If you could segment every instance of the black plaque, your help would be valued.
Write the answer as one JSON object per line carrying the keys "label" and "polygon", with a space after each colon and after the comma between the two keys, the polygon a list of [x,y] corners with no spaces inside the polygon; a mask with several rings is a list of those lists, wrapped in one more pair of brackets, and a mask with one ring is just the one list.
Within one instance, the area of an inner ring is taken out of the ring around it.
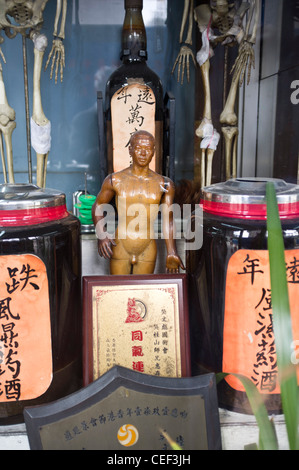
{"label": "black plaque", "polygon": [[213,373],[190,378],[162,378],[148,375],[117,366],[112,369],[95,381],[74,394],[49,404],[25,408],[24,415],[31,450],[112,450],[116,451],[129,450],[171,450],[168,436],[184,450],[221,450],[221,439],[215,378]]}

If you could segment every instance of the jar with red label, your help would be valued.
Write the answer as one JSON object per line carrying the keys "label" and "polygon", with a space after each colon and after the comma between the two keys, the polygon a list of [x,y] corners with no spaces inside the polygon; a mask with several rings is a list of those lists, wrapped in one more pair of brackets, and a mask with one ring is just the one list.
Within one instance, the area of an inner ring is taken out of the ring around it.
{"label": "jar with red label", "polygon": [[[202,195],[203,223],[202,221],[203,239],[202,247],[197,250],[187,250],[186,259],[190,281],[189,288],[191,348],[193,374],[212,372],[225,372],[231,374],[240,374],[251,379],[263,396],[268,412],[280,414],[281,410],[271,299],[271,292],[266,220],[267,216],[266,195],[266,181],[273,181],[276,191],[285,247],[286,268],[293,330],[294,345],[290,345],[290,358],[292,353],[292,349],[299,337],[299,186],[277,179],[239,178],[203,188]],[[227,409],[244,413],[252,413],[244,388],[240,382],[234,375],[229,375],[218,384],[218,405]]]}
{"label": "jar with red label", "polygon": [[47,403],[65,396],[79,389],[82,384],[81,297],[81,264],[80,221],[66,210],[65,195],[57,191],[45,189],[29,184],[0,184],[0,424],[5,424],[23,421],[23,407]]}

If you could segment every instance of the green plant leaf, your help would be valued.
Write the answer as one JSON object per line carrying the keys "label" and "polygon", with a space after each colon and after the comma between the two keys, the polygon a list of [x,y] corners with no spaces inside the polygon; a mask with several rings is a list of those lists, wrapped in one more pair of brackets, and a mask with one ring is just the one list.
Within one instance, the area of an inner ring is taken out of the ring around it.
{"label": "green plant leaf", "polygon": [[267,212],[268,248],[269,254],[271,289],[271,295],[273,319],[273,327],[274,331],[279,379],[281,393],[282,407],[284,413],[289,443],[290,450],[299,450],[298,431],[298,389],[295,365],[291,361],[291,346],[293,342],[291,318],[290,313],[288,289],[286,271],[283,236],[274,184],[268,181],[266,188]]}
{"label": "green plant leaf", "polygon": [[238,378],[244,387],[248,399],[253,413],[256,419],[259,429],[259,450],[278,450],[277,438],[271,421],[269,418],[267,410],[264,403],[263,398],[259,391],[256,387],[254,383],[248,378],[240,374],[218,373],[217,372],[216,377],[217,383],[225,377],[225,376],[232,375]]}
{"label": "green plant leaf", "polygon": [[173,440],[165,430],[164,432],[161,428],[160,431],[161,433],[167,441],[170,446],[172,450],[182,450],[182,447]]}

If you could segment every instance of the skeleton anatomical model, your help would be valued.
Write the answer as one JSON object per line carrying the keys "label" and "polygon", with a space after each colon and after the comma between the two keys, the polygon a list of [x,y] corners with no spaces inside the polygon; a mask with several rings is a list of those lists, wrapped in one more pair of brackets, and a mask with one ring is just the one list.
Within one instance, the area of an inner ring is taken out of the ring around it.
{"label": "skeleton anatomical model", "polygon": [[[238,45],[238,55],[232,69],[233,74],[231,87],[227,97],[225,105],[220,117],[220,121],[225,142],[226,178],[236,177],[236,161],[238,128],[237,124],[238,120],[234,109],[239,86],[243,83],[247,71],[247,85],[250,80],[251,69],[254,65],[254,56],[253,45],[255,44],[260,10],[260,0],[239,1],[219,0],[210,0],[210,5],[204,4],[197,6],[194,10],[194,0],[185,0],[180,36],[180,43],[186,43],[181,48],[173,68],[173,72],[178,64],[178,80],[183,83],[185,68],[189,82],[189,59],[192,58],[194,65],[196,64],[193,52],[191,48],[192,42],[193,14],[202,35],[202,47],[197,54],[196,59],[200,66],[203,81],[204,95],[204,106],[203,117],[195,133],[201,140],[201,187],[211,184],[212,164],[213,155],[217,147],[220,136],[214,127],[212,121],[211,96],[209,75],[210,71],[210,58],[213,54],[213,50],[218,44],[234,46]],[[187,21],[189,21],[186,40],[182,39]],[[214,29],[219,34],[215,36]]]}
{"label": "skeleton anatomical model", "polygon": [[[46,169],[47,159],[51,143],[51,124],[43,112],[40,85],[41,72],[44,54],[47,46],[47,37],[39,32],[43,23],[43,12],[49,0],[0,0],[0,27],[8,38],[14,38],[19,32],[22,36],[23,44],[25,94],[27,127],[27,139],[29,134],[29,118],[26,51],[26,38],[30,38],[34,44],[33,96],[33,111],[31,119],[31,143],[37,155],[37,186],[45,187]],[[6,166],[4,154],[3,139],[5,143],[9,180],[10,184],[14,182],[12,142],[12,132],[16,126],[15,119],[15,112],[8,104],[2,72],[2,66],[0,62],[0,148],[5,184],[7,181]],[[53,44],[46,65],[46,69],[52,58],[50,78],[52,78],[55,66],[55,83],[57,81],[59,69],[62,82],[65,62],[65,56],[63,44],[67,6],[67,0],[57,0],[57,4],[53,35]],[[29,170],[29,182],[31,182],[31,158],[28,156]],[[0,55],[4,63],[7,62],[0,47]],[[0,45],[5,39],[0,36]],[[60,31],[58,25],[60,19]]]}

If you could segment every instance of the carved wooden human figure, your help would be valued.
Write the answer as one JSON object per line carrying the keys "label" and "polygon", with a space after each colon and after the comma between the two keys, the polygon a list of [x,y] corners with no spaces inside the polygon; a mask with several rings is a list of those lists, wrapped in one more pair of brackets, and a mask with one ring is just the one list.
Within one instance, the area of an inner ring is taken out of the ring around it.
{"label": "carved wooden human figure", "polygon": [[[194,0],[185,0],[180,36],[181,48],[173,68],[173,72],[178,64],[178,81],[183,82],[185,69],[189,80],[189,59],[192,58],[194,64],[196,64],[192,48],[193,13],[202,37],[202,48],[198,52],[196,58],[200,66],[203,81],[204,103],[203,117],[196,131],[196,135],[201,139],[202,158],[201,163],[201,187],[211,185],[213,156],[218,144],[220,136],[213,125],[210,83],[210,59],[214,53],[214,48],[219,44],[225,45],[238,46],[238,55],[232,70],[233,74],[232,83],[220,118],[221,128],[225,141],[226,178],[236,177],[237,165],[236,166],[237,151],[238,121],[235,108],[238,87],[243,83],[247,71],[247,84],[250,80],[251,67],[254,67],[254,53],[253,49],[256,39],[260,8],[260,0],[250,0],[246,2],[241,0],[211,0],[210,5],[206,4],[199,5],[194,10]],[[189,21],[186,40],[182,40],[187,21]],[[215,36],[213,28],[220,33]]]}
{"label": "carved wooden human figure", "polygon": [[[51,145],[51,123],[43,112],[40,84],[41,73],[44,55],[47,44],[47,37],[39,32],[43,23],[43,13],[48,0],[0,0],[0,30],[3,30],[8,38],[14,38],[19,32],[23,38],[23,57],[25,57],[25,38],[30,38],[34,44],[33,94],[32,116],[30,121],[31,133],[31,144],[37,155],[37,186],[45,187],[47,158]],[[16,126],[15,119],[15,112],[8,104],[2,72],[2,66],[0,62],[0,147],[4,178],[7,183],[7,169],[10,183],[14,182],[12,139],[12,132]],[[67,0],[57,0],[57,4],[53,35],[53,44],[46,65],[46,69],[52,59],[50,75],[51,79],[55,69],[55,81],[56,83],[59,71],[62,82],[63,77],[63,69],[65,65],[65,55],[63,41],[64,37],[67,6]],[[7,168],[5,160],[2,136],[5,142],[6,150]],[[0,47],[0,56],[5,64],[6,62],[3,52]],[[0,45],[5,40],[0,36]],[[25,66],[24,74],[28,74]],[[60,20],[60,30],[58,25]]]}
{"label": "carved wooden human figure", "polygon": [[[174,226],[173,213],[170,209],[173,203],[175,188],[171,180],[158,174],[150,169],[149,165],[155,153],[155,143],[153,135],[143,130],[134,133],[130,139],[129,152],[133,163],[127,168],[118,172],[108,175],[104,181],[93,208],[93,218],[98,239],[98,249],[100,256],[110,260],[110,274],[150,274],[154,272],[157,253],[157,249],[154,234],[154,223],[160,209],[162,210],[163,232],[167,249],[166,264],[167,273],[179,273],[179,268],[185,269],[181,259],[177,252],[174,236]],[[104,217],[105,206],[115,197],[118,214],[118,226],[114,237],[108,236],[102,224]]]}

